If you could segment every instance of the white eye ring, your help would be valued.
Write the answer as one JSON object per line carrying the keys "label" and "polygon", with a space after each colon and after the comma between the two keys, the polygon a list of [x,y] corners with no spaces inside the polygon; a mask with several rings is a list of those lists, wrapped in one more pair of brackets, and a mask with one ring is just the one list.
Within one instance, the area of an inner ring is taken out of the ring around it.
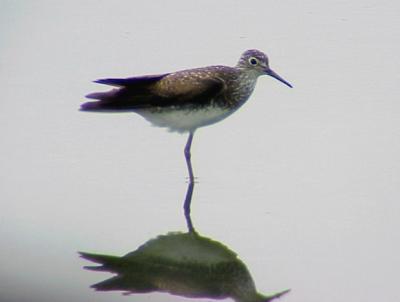
{"label": "white eye ring", "polygon": [[258,59],[254,57],[250,57],[249,60],[248,60],[251,65],[256,66],[258,63]]}

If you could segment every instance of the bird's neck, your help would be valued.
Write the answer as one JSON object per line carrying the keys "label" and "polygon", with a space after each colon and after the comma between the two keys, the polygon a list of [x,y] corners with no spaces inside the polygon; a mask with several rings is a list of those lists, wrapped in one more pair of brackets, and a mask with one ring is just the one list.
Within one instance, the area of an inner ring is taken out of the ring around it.
{"label": "bird's neck", "polygon": [[248,100],[254,89],[257,81],[258,75],[257,73],[249,71],[244,71],[239,73],[237,80],[236,85],[233,85],[232,90],[232,97],[239,105],[240,106]]}

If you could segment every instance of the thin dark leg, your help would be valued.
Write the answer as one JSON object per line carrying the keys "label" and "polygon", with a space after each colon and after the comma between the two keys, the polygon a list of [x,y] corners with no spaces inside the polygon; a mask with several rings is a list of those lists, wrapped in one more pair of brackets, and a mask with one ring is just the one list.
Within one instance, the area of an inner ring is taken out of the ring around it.
{"label": "thin dark leg", "polygon": [[189,174],[189,183],[193,183],[194,182],[194,178],[193,171],[191,163],[191,153],[190,151],[194,134],[194,132],[190,132],[188,138],[184,151],[186,161]]}
{"label": "thin dark leg", "polygon": [[192,197],[194,186],[194,178],[192,166],[191,161],[191,155],[190,151],[193,138],[194,132],[190,132],[189,135],[184,151],[186,161],[189,175],[189,180],[188,187],[184,203],[184,212],[189,232],[194,232],[194,228],[191,219],[190,213],[190,209]]}

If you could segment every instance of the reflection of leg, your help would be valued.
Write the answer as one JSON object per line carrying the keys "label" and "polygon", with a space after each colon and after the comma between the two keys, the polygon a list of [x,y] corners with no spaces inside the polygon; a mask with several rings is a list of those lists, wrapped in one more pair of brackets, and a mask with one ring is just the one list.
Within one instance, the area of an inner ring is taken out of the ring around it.
{"label": "reflection of leg", "polygon": [[189,182],[188,185],[187,191],[184,203],[184,212],[188,229],[189,232],[194,232],[194,227],[191,219],[190,210],[190,206],[193,192],[194,186],[194,182]]}
{"label": "reflection of leg", "polygon": [[193,232],[194,230],[190,215],[190,210],[191,202],[194,186],[194,178],[193,171],[191,163],[191,155],[190,151],[194,133],[190,131],[189,135],[184,151],[186,161],[189,174],[189,180],[188,187],[184,203],[184,212],[189,232]]}

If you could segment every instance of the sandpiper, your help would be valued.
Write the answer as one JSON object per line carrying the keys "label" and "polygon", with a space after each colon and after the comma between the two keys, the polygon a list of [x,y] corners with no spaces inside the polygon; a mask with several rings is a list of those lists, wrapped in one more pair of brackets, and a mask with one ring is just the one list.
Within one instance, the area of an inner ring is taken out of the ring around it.
{"label": "sandpiper", "polygon": [[194,184],[194,177],[190,157],[190,150],[194,133],[197,128],[210,125],[223,120],[242,106],[248,99],[254,90],[258,77],[262,75],[268,75],[291,87],[293,86],[282,78],[269,67],[268,57],[261,51],[253,49],[244,52],[235,67],[231,67],[218,65],[185,70],[157,75],[150,75],[125,78],[110,78],[97,80],[94,82],[118,87],[106,92],[98,92],[89,94],[85,97],[98,100],[81,104],[81,111],[102,112],[135,112],[142,116],[156,126],[165,127],[172,131],[189,133],[187,142],[184,151],[189,174],[189,182]]}

